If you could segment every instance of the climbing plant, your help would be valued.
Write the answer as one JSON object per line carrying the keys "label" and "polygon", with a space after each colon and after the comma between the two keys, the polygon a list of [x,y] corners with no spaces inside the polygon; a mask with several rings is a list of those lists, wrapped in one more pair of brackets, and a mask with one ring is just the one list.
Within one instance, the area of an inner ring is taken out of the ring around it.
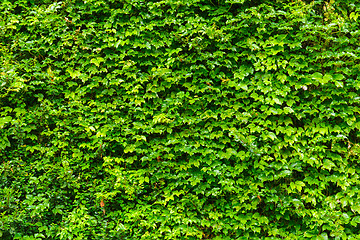
{"label": "climbing plant", "polygon": [[3,0],[0,9],[0,239],[320,239],[358,239],[360,218],[359,187],[360,120],[359,111],[360,94],[359,27],[360,4],[354,0],[285,0],[267,1],[245,0],[69,0],[59,1],[36,0]]}

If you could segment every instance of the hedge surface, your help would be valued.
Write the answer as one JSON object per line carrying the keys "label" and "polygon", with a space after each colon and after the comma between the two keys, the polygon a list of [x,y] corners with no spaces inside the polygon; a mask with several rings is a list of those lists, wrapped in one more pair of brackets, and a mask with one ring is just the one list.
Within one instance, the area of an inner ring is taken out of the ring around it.
{"label": "hedge surface", "polygon": [[60,1],[38,0],[2,0],[0,10],[0,239],[333,239],[360,239],[360,209],[359,194],[360,112],[359,108],[360,70],[360,4],[355,0],[279,0],[273,1],[239,0],[68,0]]}

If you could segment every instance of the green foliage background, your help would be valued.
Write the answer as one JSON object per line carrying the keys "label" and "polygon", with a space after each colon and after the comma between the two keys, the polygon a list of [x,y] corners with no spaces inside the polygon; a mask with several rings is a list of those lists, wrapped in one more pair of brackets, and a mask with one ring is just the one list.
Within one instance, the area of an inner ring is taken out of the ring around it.
{"label": "green foliage background", "polygon": [[360,239],[359,164],[360,40],[360,4],[353,0],[308,1],[204,0],[66,0],[62,1],[38,0],[3,0],[0,5],[0,173],[0,239]]}

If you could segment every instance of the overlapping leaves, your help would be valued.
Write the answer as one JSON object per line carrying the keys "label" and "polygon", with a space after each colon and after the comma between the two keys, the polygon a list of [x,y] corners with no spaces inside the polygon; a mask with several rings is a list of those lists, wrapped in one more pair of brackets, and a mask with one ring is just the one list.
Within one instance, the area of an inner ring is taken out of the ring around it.
{"label": "overlapping leaves", "polygon": [[176,1],[171,0],[153,1],[70,0],[61,2],[41,1],[6,1],[0,5],[0,110],[1,200],[0,236],[4,239],[302,239],[357,239],[359,219],[358,189],[359,167],[359,76],[358,18],[360,6],[356,1],[275,1],[267,3],[256,1],[206,1],[198,0]]}

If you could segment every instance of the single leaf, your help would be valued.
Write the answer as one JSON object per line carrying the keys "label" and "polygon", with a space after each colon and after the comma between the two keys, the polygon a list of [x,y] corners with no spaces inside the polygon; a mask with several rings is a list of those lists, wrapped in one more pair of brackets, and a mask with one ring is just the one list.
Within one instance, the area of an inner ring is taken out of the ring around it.
{"label": "single leaf", "polygon": [[98,67],[100,66],[100,63],[104,62],[104,58],[100,57],[95,58],[91,59],[91,61],[90,62],[94,64]]}
{"label": "single leaf", "polygon": [[271,132],[269,132],[268,135],[272,140],[275,140],[277,137],[275,133]]}
{"label": "single leaf", "polygon": [[323,77],[323,75],[321,73],[317,72],[313,74],[312,73],[312,78],[317,80],[320,81]]}
{"label": "single leaf", "polygon": [[332,75],[328,74],[325,74],[321,80],[319,80],[321,84],[325,84],[332,80],[333,79]]}

